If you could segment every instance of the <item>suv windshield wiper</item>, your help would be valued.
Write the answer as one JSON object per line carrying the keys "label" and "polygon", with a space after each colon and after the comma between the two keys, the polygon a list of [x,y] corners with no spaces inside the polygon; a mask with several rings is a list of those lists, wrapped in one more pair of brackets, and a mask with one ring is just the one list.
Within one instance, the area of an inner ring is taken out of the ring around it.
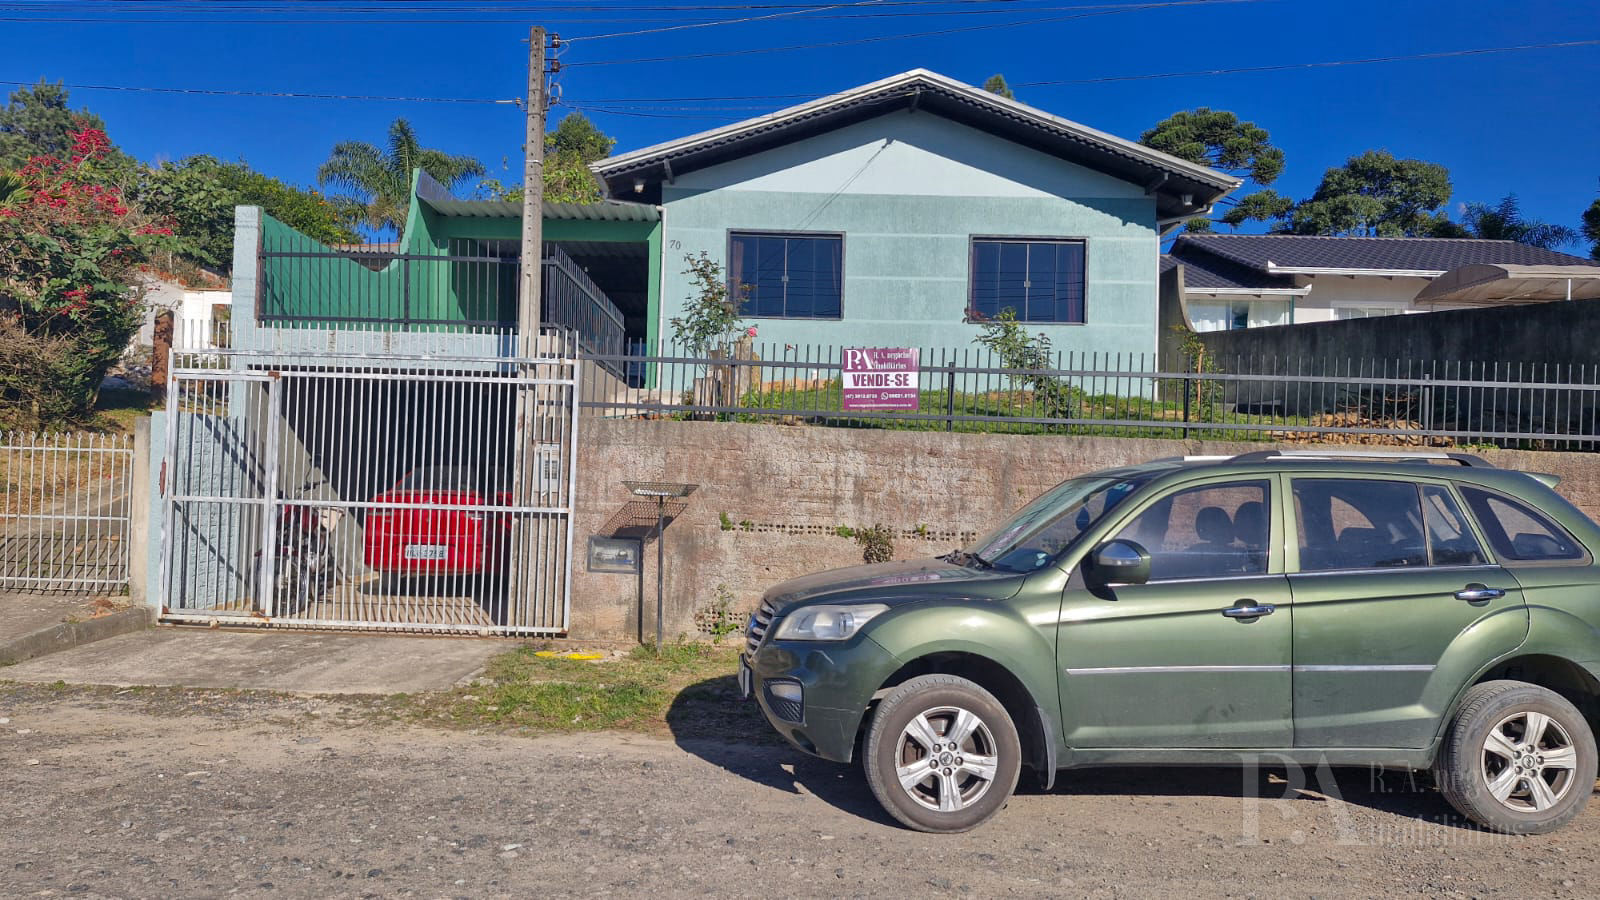
{"label": "suv windshield wiper", "polygon": [[980,556],[961,549],[956,549],[940,558],[958,565],[974,564],[980,568],[993,568],[993,564]]}

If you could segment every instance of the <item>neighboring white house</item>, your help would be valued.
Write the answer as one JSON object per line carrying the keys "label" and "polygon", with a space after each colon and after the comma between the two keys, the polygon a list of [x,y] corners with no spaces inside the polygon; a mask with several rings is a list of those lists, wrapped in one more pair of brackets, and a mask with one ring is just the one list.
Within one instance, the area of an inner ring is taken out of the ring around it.
{"label": "neighboring white house", "polygon": [[135,345],[148,346],[153,344],[155,318],[161,311],[170,310],[174,313],[174,334],[183,337],[183,345],[190,347],[214,347],[226,326],[217,324],[228,320],[231,311],[232,293],[224,280],[218,288],[194,289],[157,275],[147,275],[144,282],[147,311],[144,322],[134,340]]}
{"label": "neighboring white house", "polygon": [[1213,331],[1425,312],[1464,307],[1600,297],[1600,268],[1594,261],[1509,241],[1442,238],[1385,238],[1231,234],[1180,236],[1162,262],[1163,297],[1181,297],[1184,319],[1194,331]]}

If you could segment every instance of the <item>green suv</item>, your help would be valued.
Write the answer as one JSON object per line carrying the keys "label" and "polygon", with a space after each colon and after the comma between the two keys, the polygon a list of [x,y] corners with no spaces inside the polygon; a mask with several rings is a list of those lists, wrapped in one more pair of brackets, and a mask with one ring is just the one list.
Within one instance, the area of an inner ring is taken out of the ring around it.
{"label": "green suv", "polygon": [[1033,501],[971,547],[936,559],[863,566],[794,579],[770,590],[749,624],[739,683],[783,736],[805,752],[846,764],[859,754],[871,789],[890,815],[914,829],[949,833],[974,828],[1002,808],[1026,766],[1049,788],[1059,768],[1131,764],[1240,764],[1260,755],[1274,761],[1432,770],[1443,795],[1464,815],[1490,829],[1519,833],[1551,831],[1577,816],[1594,788],[1600,703],[1600,527],[1552,490],[1556,478],[1502,470],[1463,453],[1265,452],[1225,458],[1166,459],[1070,479]]}

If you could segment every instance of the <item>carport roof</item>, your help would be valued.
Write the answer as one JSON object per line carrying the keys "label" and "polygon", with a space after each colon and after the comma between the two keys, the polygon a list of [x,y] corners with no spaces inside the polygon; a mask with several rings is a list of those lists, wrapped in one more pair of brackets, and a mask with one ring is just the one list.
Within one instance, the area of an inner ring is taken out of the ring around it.
{"label": "carport roof", "polygon": [[1588,265],[1558,266],[1502,265],[1468,265],[1448,271],[1420,291],[1415,299],[1418,304],[1437,303],[1503,305],[1600,298],[1600,266]]}
{"label": "carport roof", "polygon": [[[543,206],[543,219],[550,220],[630,222],[654,222],[660,220],[660,211],[655,205],[608,200],[592,204],[546,202]],[[441,216],[476,218],[521,218],[523,205],[517,201],[460,200],[449,197],[435,198],[424,195],[420,198],[433,211]]]}

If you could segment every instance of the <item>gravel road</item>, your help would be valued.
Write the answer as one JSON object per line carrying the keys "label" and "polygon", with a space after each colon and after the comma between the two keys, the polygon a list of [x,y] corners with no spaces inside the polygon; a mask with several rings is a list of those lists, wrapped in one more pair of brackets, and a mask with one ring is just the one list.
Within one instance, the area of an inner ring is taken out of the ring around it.
{"label": "gravel road", "polygon": [[608,733],[534,738],[444,731],[385,722],[358,702],[252,695],[66,689],[0,685],[0,896],[212,897],[222,895],[317,897],[607,895],[935,896],[1355,896],[1420,895],[1594,897],[1600,890],[1600,802],[1557,835],[1514,840],[1461,826],[1435,792],[1395,774],[1379,780],[1363,770],[1340,770],[1335,787],[1310,773],[1302,791],[1281,770],[1106,770],[1069,773],[1051,793],[1025,789],[994,822],[968,835],[933,837],[896,828],[878,810],[858,772],[769,745]]}

